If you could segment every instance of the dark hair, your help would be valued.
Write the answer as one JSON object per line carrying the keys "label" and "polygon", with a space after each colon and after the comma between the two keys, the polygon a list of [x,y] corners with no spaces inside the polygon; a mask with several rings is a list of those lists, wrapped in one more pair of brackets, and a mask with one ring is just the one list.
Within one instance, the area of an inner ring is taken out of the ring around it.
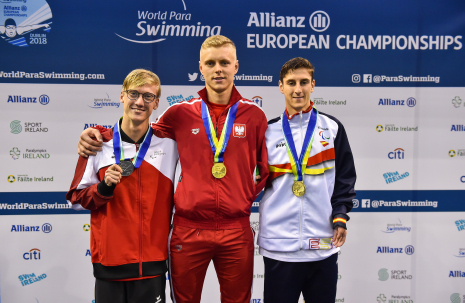
{"label": "dark hair", "polygon": [[16,23],[13,19],[9,18],[5,20],[5,27],[6,27],[11,25],[16,26]]}
{"label": "dark hair", "polygon": [[307,59],[299,57],[297,57],[288,61],[282,66],[280,74],[280,81],[283,82],[284,77],[291,71],[293,71],[300,68],[304,68],[308,69],[312,78],[313,81],[314,79],[314,67]]}

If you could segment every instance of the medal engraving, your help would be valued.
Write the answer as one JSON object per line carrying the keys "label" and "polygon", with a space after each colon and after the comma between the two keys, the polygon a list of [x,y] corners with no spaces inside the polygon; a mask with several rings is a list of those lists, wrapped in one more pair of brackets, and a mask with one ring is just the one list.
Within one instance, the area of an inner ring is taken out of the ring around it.
{"label": "medal engraving", "polygon": [[226,170],[227,172],[225,165],[222,163],[215,163],[212,168],[212,174],[215,178],[219,179],[224,177],[226,174]]}
{"label": "medal engraving", "polygon": [[292,191],[294,195],[298,197],[302,197],[305,193],[306,192],[306,188],[302,181],[295,181],[292,187]]}
{"label": "medal engraving", "polygon": [[123,172],[120,174],[123,176],[127,176],[131,175],[135,168],[132,162],[133,161],[123,160],[118,165],[122,168]]}

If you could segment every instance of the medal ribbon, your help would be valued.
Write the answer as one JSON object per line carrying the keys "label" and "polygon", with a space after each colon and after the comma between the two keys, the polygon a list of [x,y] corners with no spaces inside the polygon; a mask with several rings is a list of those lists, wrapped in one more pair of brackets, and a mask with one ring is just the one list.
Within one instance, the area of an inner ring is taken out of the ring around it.
{"label": "medal ribbon", "polygon": [[[152,134],[152,129],[149,124],[148,129],[144,138],[143,142],[140,146],[133,159],[132,162],[135,168],[139,168],[147,152],[151,142]],[[119,121],[114,125],[113,136],[113,145],[116,165],[120,163],[121,159],[126,160],[124,156],[124,150],[122,144],[121,136],[120,131]]]}
{"label": "medal ribbon", "polygon": [[315,131],[318,114],[317,108],[312,108],[311,114],[302,147],[302,150],[298,159],[297,153],[288,119],[287,120],[286,109],[282,116],[282,128],[286,145],[287,151],[289,156],[290,162],[292,168],[292,172],[295,176],[294,181],[303,181],[303,175],[306,171],[306,167],[310,153]]}
{"label": "medal ribbon", "polygon": [[232,130],[233,126],[236,116],[239,102],[235,103],[229,110],[225,121],[221,135],[219,141],[217,138],[214,126],[212,122],[208,108],[203,99],[201,105],[202,118],[203,122],[206,132],[208,138],[214,155],[214,163],[223,162],[223,156],[227,146]]}

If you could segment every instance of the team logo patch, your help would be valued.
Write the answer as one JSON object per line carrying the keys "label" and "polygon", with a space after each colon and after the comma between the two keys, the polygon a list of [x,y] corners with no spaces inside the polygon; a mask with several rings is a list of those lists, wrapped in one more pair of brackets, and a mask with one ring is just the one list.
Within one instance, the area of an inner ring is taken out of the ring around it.
{"label": "team logo patch", "polygon": [[234,123],[233,128],[233,135],[234,137],[243,138],[246,136],[246,125],[244,124],[240,124]]}
{"label": "team logo patch", "polygon": [[192,133],[195,135],[199,133],[199,128],[195,128],[197,129],[192,129]]}
{"label": "team logo patch", "polygon": [[330,139],[330,135],[329,134],[326,130],[321,130],[323,131],[319,131],[319,136],[324,140],[319,142],[324,146],[322,147],[327,147],[325,146],[329,145],[329,142],[326,141]]}

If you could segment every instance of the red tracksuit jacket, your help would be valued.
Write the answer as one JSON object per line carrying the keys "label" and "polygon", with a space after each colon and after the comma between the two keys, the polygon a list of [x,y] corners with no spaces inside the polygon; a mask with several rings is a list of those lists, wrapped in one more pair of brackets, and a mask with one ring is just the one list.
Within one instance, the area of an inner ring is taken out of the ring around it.
{"label": "red tracksuit jacket", "polygon": [[[130,279],[148,277],[164,274],[167,269],[166,260],[168,256],[167,245],[173,198],[173,186],[174,172],[178,156],[175,142],[169,138],[163,139],[153,136],[148,150],[140,167],[135,169],[131,176],[123,177],[120,183],[112,191],[107,187],[102,190],[97,189],[105,174],[108,167],[115,163],[112,140],[113,130],[107,130],[103,135],[103,150],[96,155],[88,158],[79,157],[73,181],[65,198],[74,205],[80,204],[83,208],[91,210],[91,255],[94,271],[94,277],[102,279]],[[132,159],[136,152],[136,144],[123,142],[124,156]]]}
{"label": "red tracksuit jacket", "polygon": [[[223,158],[227,171],[226,176],[220,179],[213,177],[211,171],[214,161],[214,156],[202,121],[201,106],[202,99],[209,105],[206,89],[199,91],[199,98],[173,105],[164,112],[152,127],[156,136],[171,138],[177,142],[178,150],[182,172],[174,197],[175,209],[173,224],[192,228],[209,229],[223,229],[244,228],[250,226],[249,217],[252,204],[255,198],[263,188],[268,174],[268,165],[265,140],[265,132],[267,128],[267,120],[265,114],[257,104],[251,101],[243,99],[234,86],[229,104],[217,120],[213,110],[209,107],[210,115],[219,139],[229,108],[234,104],[239,102],[237,113],[232,132]],[[262,180],[256,187],[253,178],[256,166],[258,166]]]}

